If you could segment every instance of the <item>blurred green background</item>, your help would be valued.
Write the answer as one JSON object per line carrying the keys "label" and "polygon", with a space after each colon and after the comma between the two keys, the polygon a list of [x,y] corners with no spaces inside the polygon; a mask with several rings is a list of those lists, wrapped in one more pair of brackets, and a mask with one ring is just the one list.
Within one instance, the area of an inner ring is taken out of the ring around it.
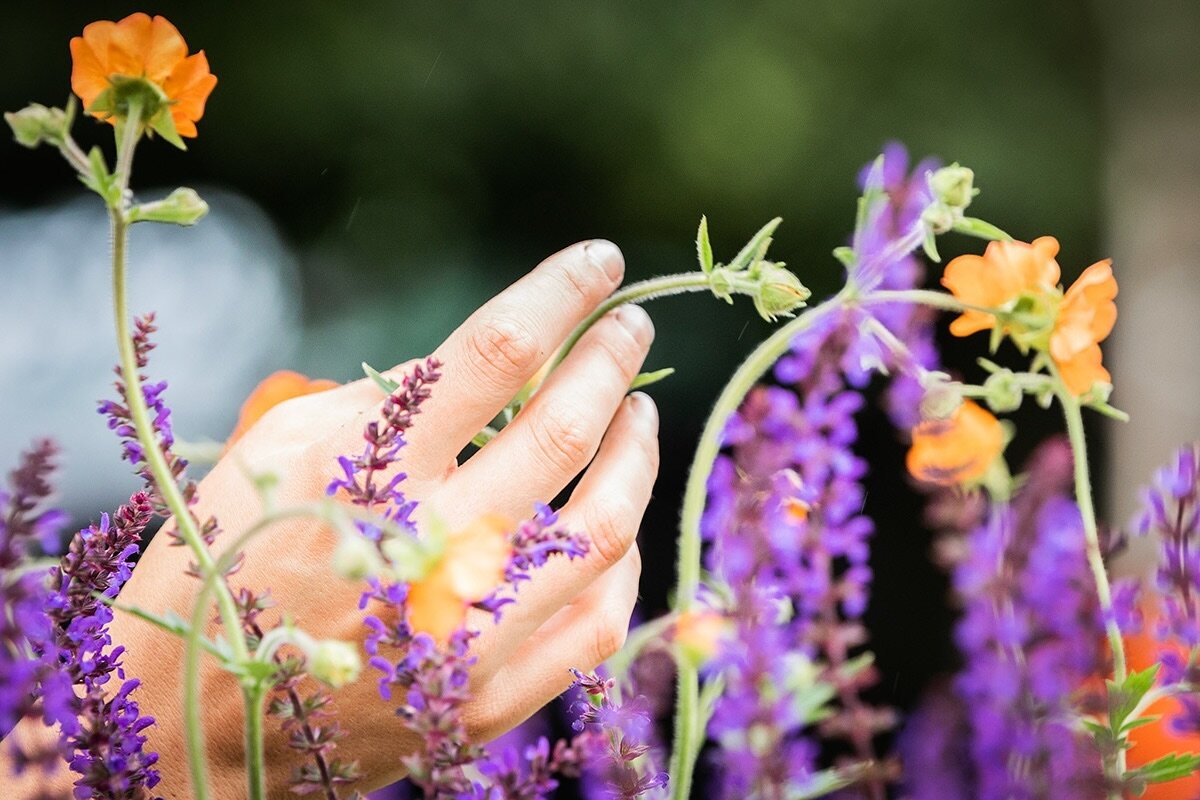
{"label": "blurred green background", "polygon": [[[117,19],[137,9],[167,15],[194,48],[204,48],[219,82],[187,155],[160,144],[139,151],[136,183],[230,188],[263,207],[298,260],[302,290],[302,347],[281,366],[342,380],[357,377],[362,359],[381,367],[429,351],[470,311],[550,253],[579,239],[605,236],[623,247],[629,280],[692,268],[695,223],[707,213],[718,257],[728,258],[760,224],[776,214],[784,218],[774,250],[820,297],[836,288],[842,272],[828,253],[846,240],[853,220],[856,172],[890,139],[903,140],[917,158],[930,153],[974,167],[983,191],[972,210],[1023,239],[1050,232],[1062,241],[1067,278],[1100,255],[1105,120],[1102,31],[1095,4],[1080,2],[959,3],[951,0],[701,3],[342,3],[266,0],[240,3],[21,3],[6,7],[0,62],[0,107],[60,103],[69,89],[68,39],[93,19]],[[673,572],[671,543],[686,464],[705,414],[725,377],[767,330],[747,301],[731,306],[693,295],[654,303],[658,337],[648,368],[675,366],[678,374],[652,390],[663,412],[664,464],[642,540],[647,556],[642,588],[650,610],[663,605]],[[883,673],[881,698],[905,705],[933,672],[953,664],[943,578],[926,560],[930,537],[919,526],[920,505],[898,477],[903,451],[878,417],[865,418],[862,450],[876,461],[867,508],[879,517],[877,598],[870,615]],[[54,152],[30,153],[5,140],[0,145],[0,201],[10,209],[41,207],[81,191]],[[967,369],[984,344],[951,347],[951,363]],[[108,128],[84,122],[76,126],[84,143],[108,141]],[[951,239],[942,254],[981,247],[974,241]],[[17,300],[0,272],[3,304]],[[227,398],[229,421],[242,397]]]}

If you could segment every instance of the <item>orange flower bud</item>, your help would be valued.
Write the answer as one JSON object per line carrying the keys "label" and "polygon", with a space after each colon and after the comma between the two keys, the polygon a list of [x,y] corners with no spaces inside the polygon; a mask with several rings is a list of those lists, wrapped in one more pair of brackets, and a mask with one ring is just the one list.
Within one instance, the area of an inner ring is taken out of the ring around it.
{"label": "orange flower bud", "polygon": [[726,636],[730,628],[730,622],[719,612],[708,610],[687,611],[680,614],[675,625],[674,640],[687,658],[698,664],[702,664],[715,656],[718,652],[721,640]]}
{"label": "orange flower bud", "polygon": [[1005,445],[1003,428],[992,414],[971,400],[965,399],[958,409],[947,419],[924,421],[914,428],[912,434],[912,445],[907,457],[907,465],[911,474],[920,480],[940,485],[952,485],[976,482],[982,478],[1001,454]]}

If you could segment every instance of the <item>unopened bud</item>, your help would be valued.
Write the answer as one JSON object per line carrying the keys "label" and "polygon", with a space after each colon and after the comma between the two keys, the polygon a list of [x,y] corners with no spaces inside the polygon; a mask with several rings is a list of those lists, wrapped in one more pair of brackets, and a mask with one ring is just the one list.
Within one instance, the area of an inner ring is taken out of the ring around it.
{"label": "unopened bud", "polygon": [[45,143],[55,146],[60,145],[64,140],[68,118],[66,112],[62,109],[48,107],[34,103],[17,112],[5,112],[4,117],[12,130],[17,142],[26,148],[35,148]]}
{"label": "unopened bud", "polygon": [[921,381],[924,391],[920,404],[920,414],[922,419],[929,420],[943,420],[951,418],[961,405],[963,400],[960,385],[950,379],[944,372],[931,372]]}
{"label": "unopened bud", "polygon": [[936,234],[942,234],[952,230],[961,212],[953,208],[942,202],[938,201],[927,207],[922,213],[922,221]]}
{"label": "unopened bud", "polygon": [[351,534],[342,537],[334,552],[332,565],[335,572],[342,577],[352,580],[358,580],[380,574],[383,568],[383,564],[374,544],[362,536]]}
{"label": "unopened bud", "polygon": [[135,206],[129,210],[129,218],[131,222],[145,221],[171,223],[189,227],[207,214],[209,207],[193,189],[183,187],[175,190],[164,199]]}
{"label": "unopened bud", "polygon": [[720,613],[710,610],[682,612],[676,623],[674,639],[683,657],[696,666],[704,664],[717,655],[722,639],[726,636],[730,626],[729,621]]}
{"label": "unopened bud", "polygon": [[1012,370],[1005,369],[993,373],[984,383],[986,401],[992,410],[997,413],[1006,413],[1018,410],[1023,400],[1024,392]]}
{"label": "unopened bud", "polygon": [[811,293],[800,281],[796,275],[779,264],[763,261],[756,266],[758,285],[758,289],[753,298],[756,309],[763,318],[770,322],[781,316],[791,317],[796,309],[804,306]]}
{"label": "unopened bud", "polygon": [[974,174],[972,170],[956,163],[936,170],[930,178],[930,187],[935,197],[948,206],[960,210],[967,208],[978,191],[973,185]]}
{"label": "unopened bud", "polygon": [[349,643],[337,640],[323,640],[317,643],[308,655],[307,670],[312,676],[334,688],[343,686],[356,680],[361,670],[362,662],[357,649]]}

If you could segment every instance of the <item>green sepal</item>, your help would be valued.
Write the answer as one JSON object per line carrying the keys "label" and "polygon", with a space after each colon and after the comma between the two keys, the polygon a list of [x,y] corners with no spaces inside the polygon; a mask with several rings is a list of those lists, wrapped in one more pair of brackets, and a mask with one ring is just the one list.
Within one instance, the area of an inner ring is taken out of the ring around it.
{"label": "green sepal", "polygon": [[782,221],[782,217],[775,217],[759,229],[753,237],[742,248],[726,268],[732,271],[740,271],[746,269],[754,262],[761,259],[770,243],[771,237],[776,229]]}
{"label": "green sepal", "polygon": [[709,237],[707,219],[702,214],[698,229],[696,242],[698,259],[701,269],[706,275],[712,272],[714,265],[712,248]]}
{"label": "green sepal", "polygon": [[952,230],[959,233],[991,241],[1012,241],[1012,237],[1004,231],[996,226],[981,219],[970,217],[961,217],[954,222]]}
{"label": "green sepal", "polygon": [[99,195],[109,207],[114,207],[119,203],[121,191],[113,175],[109,170],[101,149],[97,146],[92,148],[88,153],[89,173],[80,175],[80,180],[90,189]]}
{"label": "green sepal", "polygon": [[158,134],[166,141],[183,151],[187,151],[187,146],[179,135],[168,105],[163,105],[149,121],[146,126],[148,130]]}
{"label": "green sepal", "polygon": [[676,370],[670,367],[650,372],[639,373],[630,384],[630,390],[637,390],[657,383],[669,377],[674,374]]}
{"label": "green sepal", "polygon": [[800,781],[788,785],[784,793],[785,800],[813,800],[829,795],[838,790],[850,786],[856,779],[854,770],[827,768],[811,774]]}
{"label": "green sepal", "polygon": [[371,379],[384,393],[390,395],[402,386],[397,382],[385,376],[377,370],[364,361],[360,364],[365,375]]}
{"label": "green sepal", "polygon": [[846,246],[839,246],[832,251],[833,256],[850,272],[858,265],[858,258],[857,254],[852,247]]}
{"label": "green sepal", "polygon": [[927,257],[935,263],[940,263],[941,259],[936,246],[936,235],[932,230],[928,230],[923,240],[923,249]]}

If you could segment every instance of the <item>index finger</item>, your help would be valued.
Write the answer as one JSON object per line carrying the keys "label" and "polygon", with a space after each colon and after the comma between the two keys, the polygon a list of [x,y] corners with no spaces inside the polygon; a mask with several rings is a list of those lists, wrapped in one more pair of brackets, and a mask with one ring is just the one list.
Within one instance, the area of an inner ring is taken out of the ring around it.
{"label": "index finger", "polygon": [[471,315],[432,355],[442,363],[442,378],[422,408],[422,421],[408,432],[409,443],[435,466],[449,463],[475,435],[493,419],[557,349],[573,329],[619,285],[624,273],[624,260],[617,246],[605,240],[592,240],[569,247],[553,255]]}

